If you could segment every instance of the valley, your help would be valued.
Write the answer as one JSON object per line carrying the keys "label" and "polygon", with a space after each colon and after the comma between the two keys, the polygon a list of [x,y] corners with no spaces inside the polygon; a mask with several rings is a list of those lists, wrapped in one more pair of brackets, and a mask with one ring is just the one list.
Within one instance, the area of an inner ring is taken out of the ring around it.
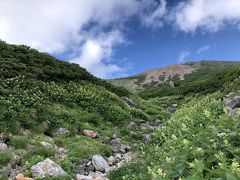
{"label": "valley", "polygon": [[6,179],[28,180],[32,179],[67,180],[75,179],[80,180],[118,180],[131,179],[135,180],[170,179],[229,179],[240,179],[240,148],[239,144],[240,132],[239,122],[240,98],[240,63],[231,61],[208,61],[192,62],[151,70],[132,77],[111,80],[107,81],[97,78],[78,65],[58,60],[46,53],[42,53],[27,46],[11,45],[1,41],[0,46],[0,179]]}

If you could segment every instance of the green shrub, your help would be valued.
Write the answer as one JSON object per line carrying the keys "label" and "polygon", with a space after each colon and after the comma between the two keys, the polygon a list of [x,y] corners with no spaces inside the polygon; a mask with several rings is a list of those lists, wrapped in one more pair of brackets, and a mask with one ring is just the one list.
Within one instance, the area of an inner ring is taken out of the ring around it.
{"label": "green shrub", "polygon": [[28,137],[24,136],[17,136],[13,137],[10,141],[10,145],[14,147],[16,149],[26,149],[27,145],[28,144],[30,143],[30,139]]}
{"label": "green shrub", "polygon": [[213,95],[195,99],[188,103],[178,110],[162,129],[159,130],[154,137],[154,142],[143,149],[143,155],[147,161],[148,167],[148,171],[146,171],[149,175],[158,179],[178,179],[180,178],[197,179],[227,178],[240,179],[239,169],[240,157],[239,151],[240,147],[239,140],[239,135],[240,131],[239,124],[239,120],[228,116],[224,111],[224,107],[221,101],[214,98],[219,97],[219,93]]}
{"label": "green shrub", "polygon": [[147,170],[147,166],[145,164],[137,162],[133,162],[133,163],[126,164],[110,172],[108,176],[110,180],[150,180],[153,178],[146,173],[145,173]]}
{"label": "green shrub", "polygon": [[0,155],[0,166],[3,166],[9,163],[12,157],[10,153],[6,152],[1,152]]}

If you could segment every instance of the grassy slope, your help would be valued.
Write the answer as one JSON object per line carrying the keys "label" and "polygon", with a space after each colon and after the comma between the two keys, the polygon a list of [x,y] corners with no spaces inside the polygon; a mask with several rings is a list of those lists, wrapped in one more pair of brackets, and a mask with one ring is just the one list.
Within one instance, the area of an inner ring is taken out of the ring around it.
{"label": "grassy slope", "polygon": [[[141,139],[141,134],[135,134],[125,127],[128,122],[140,119],[154,120],[156,118],[163,118],[168,115],[154,102],[144,100],[130,93],[126,90],[122,88],[116,88],[112,85],[91,75],[84,69],[77,65],[59,61],[45,53],[39,53],[38,51],[25,46],[10,45],[0,41],[0,132],[10,138],[8,145],[12,150],[7,153],[0,154],[0,167],[9,165],[10,160],[12,156],[17,154],[23,158],[22,166],[26,175],[31,177],[30,167],[34,164],[48,157],[58,163],[67,171],[69,176],[67,179],[71,179],[75,172],[75,164],[94,154],[99,154],[105,156],[109,155],[111,150],[108,144],[103,143],[114,131],[126,141]],[[63,160],[58,159],[55,151],[44,148],[40,143],[42,140],[65,148],[69,150],[69,155]],[[71,136],[67,138],[50,138],[49,135],[56,131],[60,127],[68,128],[71,132]],[[93,139],[79,135],[84,128],[95,130],[101,133],[101,137],[97,139]],[[131,107],[122,100],[121,96],[130,96],[135,102],[135,106]],[[37,147],[37,151],[32,155],[27,149],[29,143]]]}
{"label": "grassy slope", "polygon": [[240,178],[240,152],[239,135],[240,131],[239,122],[240,118],[229,116],[225,106],[221,100],[222,97],[231,92],[240,93],[240,78],[236,78],[235,80],[224,84],[224,89],[215,93],[201,96],[193,99],[189,102],[183,105],[171,118],[163,127],[158,130],[154,136],[154,141],[147,146],[143,147],[142,156],[143,160],[126,165],[114,171],[110,175],[112,179],[150,179],[179,179],[187,179],[191,180],[200,179],[232,179],[236,180]]}
{"label": "grassy slope", "polygon": [[[174,88],[167,83],[163,84],[156,85],[155,83],[149,84],[144,85],[143,89],[139,89],[139,95],[144,98],[151,98],[168,96],[175,95],[184,95],[192,93],[193,94],[200,92],[203,92],[204,88],[209,88],[212,84],[211,82],[219,80],[215,78],[220,78],[225,74],[223,73],[228,73],[228,70],[240,65],[239,62],[223,61],[203,61],[199,62],[189,62],[185,64],[193,67],[199,70],[188,75],[185,75],[185,79],[181,80],[176,76],[171,79],[174,83]],[[142,75],[139,76],[134,76],[132,77],[113,80],[111,82],[118,85],[123,87],[128,86],[129,82],[133,79],[139,79],[134,85],[139,88],[140,82],[144,81],[145,77]],[[221,86],[219,84],[217,88],[215,84],[213,91],[214,91]],[[234,76],[231,80],[237,77],[238,76]],[[207,90],[208,93],[211,90]],[[235,71],[234,73],[239,73]]]}

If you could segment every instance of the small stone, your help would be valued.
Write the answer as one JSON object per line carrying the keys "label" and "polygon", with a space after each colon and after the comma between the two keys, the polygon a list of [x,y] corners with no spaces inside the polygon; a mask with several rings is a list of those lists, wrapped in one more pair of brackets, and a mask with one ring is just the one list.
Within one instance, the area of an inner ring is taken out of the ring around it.
{"label": "small stone", "polygon": [[107,161],[110,166],[114,164],[115,162],[115,158],[112,156],[111,156],[107,158]]}
{"label": "small stone", "polygon": [[12,166],[19,166],[21,164],[22,160],[21,156],[17,155],[14,155],[11,160],[10,162]]}
{"label": "small stone", "polygon": [[37,147],[33,145],[29,144],[27,146],[27,151],[31,154],[35,154],[37,150]]}
{"label": "small stone", "polygon": [[178,106],[178,104],[172,104],[173,109],[174,108],[177,108]]}
{"label": "small stone", "polygon": [[137,124],[134,122],[130,122],[128,126],[131,130],[132,128],[132,130],[137,128]]}
{"label": "small stone", "polygon": [[8,151],[8,147],[5,143],[1,142],[0,143],[0,152],[4,152]]}
{"label": "small stone", "polygon": [[50,143],[43,141],[39,143],[41,144],[41,145],[46,148],[49,149],[53,148],[53,144],[52,146]]}
{"label": "small stone", "polygon": [[77,174],[76,176],[76,180],[92,180],[90,176],[80,175],[82,174]]}
{"label": "small stone", "polygon": [[118,152],[115,156],[115,160],[119,162],[122,158],[122,155],[119,153]]}
{"label": "small stone", "polygon": [[85,129],[83,131],[83,135],[88,136],[86,137],[97,138],[98,137],[98,133],[94,131]]}
{"label": "small stone", "polygon": [[133,158],[133,156],[131,152],[127,152],[129,153],[123,154],[123,158],[122,159],[126,162],[130,162]]}
{"label": "small stone", "polygon": [[83,175],[85,174],[85,166],[81,164],[77,165],[76,166],[76,170],[78,174]]}
{"label": "small stone", "polygon": [[125,100],[126,103],[131,106],[134,106],[135,104],[132,99],[131,99],[127,97],[122,97],[124,101]]}
{"label": "small stone", "polygon": [[109,168],[108,164],[104,158],[102,156],[98,155],[94,155],[92,158],[92,163],[97,171],[99,171],[103,172],[108,168]]}
{"label": "small stone", "polygon": [[11,134],[1,133],[0,136],[0,142],[6,143],[6,142],[10,141],[10,139],[12,135]]}
{"label": "small stone", "polygon": [[156,125],[154,126],[160,126],[161,124],[161,120],[157,119],[156,119],[154,124]]}
{"label": "small stone", "polygon": [[148,123],[142,123],[140,124],[141,128],[142,128],[152,131],[155,129],[147,122]]}
{"label": "small stone", "polygon": [[115,134],[112,134],[111,139],[117,139],[117,134],[113,133]]}
{"label": "small stone", "polygon": [[16,180],[25,180],[25,178],[23,174],[19,174],[16,176]]}
{"label": "small stone", "polygon": [[61,137],[66,137],[70,135],[70,131],[68,129],[64,128],[60,128],[57,130],[58,131],[54,133],[54,136]]}

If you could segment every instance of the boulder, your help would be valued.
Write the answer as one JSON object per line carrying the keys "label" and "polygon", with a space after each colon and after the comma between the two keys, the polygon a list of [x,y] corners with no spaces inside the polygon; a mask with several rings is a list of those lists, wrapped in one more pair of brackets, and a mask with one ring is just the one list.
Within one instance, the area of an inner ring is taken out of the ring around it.
{"label": "boulder", "polygon": [[122,97],[123,99],[128,105],[132,106],[136,105],[135,104],[132,99],[131,99],[127,97]]}
{"label": "boulder", "polygon": [[45,159],[44,161],[40,162],[33,166],[31,168],[32,175],[34,178],[38,177],[42,177],[44,178],[46,176],[61,176],[66,174],[66,172],[57,164],[51,160],[49,159]]}
{"label": "boulder", "polygon": [[70,135],[70,131],[68,129],[64,128],[59,128],[54,134],[54,136],[61,137],[66,137]]}
{"label": "boulder", "polygon": [[94,131],[90,130],[84,129],[82,133],[84,134],[82,135],[93,138],[97,138],[98,137],[98,133]]}
{"label": "boulder", "polygon": [[240,96],[235,95],[234,93],[230,93],[229,95],[225,96],[224,101],[225,104],[230,115],[233,116],[238,116],[240,111]]}
{"label": "boulder", "polygon": [[99,155],[94,155],[92,158],[92,163],[97,171],[105,172],[105,170],[109,168],[107,161],[101,156]]}
{"label": "boulder", "polygon": [[225,98],[225,103],[227,107],[231,108],[231,109],[240,107],[240,96],[235,96],[233,97]]}
{"label": "boulder", "polygon": [[5,143],[1,142],[0,143],[0,152],[4,152],[8,151],[8,147]]}

